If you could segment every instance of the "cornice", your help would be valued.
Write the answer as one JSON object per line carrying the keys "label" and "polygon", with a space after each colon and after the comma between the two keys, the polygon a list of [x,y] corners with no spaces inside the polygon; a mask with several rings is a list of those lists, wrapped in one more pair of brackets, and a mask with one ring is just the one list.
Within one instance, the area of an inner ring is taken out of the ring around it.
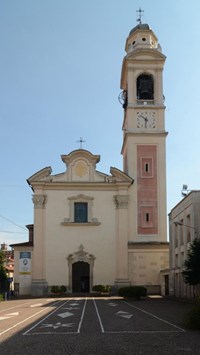
{"label": "cornice", "polygon": [[32,184],[33,190],[37,189],[48,190],[95,190],[103,191],[101,190],[108,191],[116,191],[119,189],[123,189],[127,190],[130,185],[130,181],[124,182],[118,182],[120,181],[114,182],[63,182],[48,182],[40,181],[36,182],[36,181]]}
{"label": "cornice", "polygon": [[[138,132],[134,132],[126,131],[124,132],[124,136],[121,152],[122,155],[124,150],[124,149],[126,145],[127,139],[128,136],[143,137],[150,137],[154,136],[161,137],[166,137],[168,134],[168,132],[164,131],[160,132],[156,131],[157,132],[148,132],[145,130],[146,131]],[[146,144],[148,143],[143,143]]]}

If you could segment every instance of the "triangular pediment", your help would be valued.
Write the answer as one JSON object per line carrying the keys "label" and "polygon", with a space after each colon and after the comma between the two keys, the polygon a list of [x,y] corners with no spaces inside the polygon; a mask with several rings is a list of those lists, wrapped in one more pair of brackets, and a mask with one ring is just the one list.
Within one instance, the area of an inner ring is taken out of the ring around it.
{"label": "triangular pediment", "polygon": [[52,170],[51,167],[46,167],[42,169],[37,172],[27,179],[27,181],[31,186],[32,182],[37,181],[50,181],[51,179],[51,174]]}
{"label": "triangular pediment", "polygon": [[111,173],[116,182],[123,182],[131,184],[133,183],[133,179],[125,173],[119,169],[115,168],[116,167],[111,167],[110,170]]}

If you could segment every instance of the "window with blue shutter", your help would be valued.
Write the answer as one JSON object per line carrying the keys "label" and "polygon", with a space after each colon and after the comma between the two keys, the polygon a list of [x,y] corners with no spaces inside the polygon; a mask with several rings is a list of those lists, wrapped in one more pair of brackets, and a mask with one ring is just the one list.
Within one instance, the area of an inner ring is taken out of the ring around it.
{"label": "window with blue shutter", "polygon": [[77,223],[87,223],[88,221],[88,203],[82,202],[75,202],[74,205],[74,222]]}

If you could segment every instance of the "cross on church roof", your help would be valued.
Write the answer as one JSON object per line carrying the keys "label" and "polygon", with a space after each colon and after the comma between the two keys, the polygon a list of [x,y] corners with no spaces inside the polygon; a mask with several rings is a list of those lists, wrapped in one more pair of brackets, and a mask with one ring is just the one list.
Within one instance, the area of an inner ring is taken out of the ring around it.
{"label": "cross on church roof", "polygon": [[82,144],[87,141],[83,140],[83,138],[81,136],[80,139],[76,142],[80,143],[80,148],[78,149],[82,149]]}
{"label": "cross on church roof", "polygon": [[143,15],[142,13],[144,13],[144,12],[140,7],[139,10],[135,11],[138,13],[137,23],[138,21],[140,25],[142,23],[141,19]]}

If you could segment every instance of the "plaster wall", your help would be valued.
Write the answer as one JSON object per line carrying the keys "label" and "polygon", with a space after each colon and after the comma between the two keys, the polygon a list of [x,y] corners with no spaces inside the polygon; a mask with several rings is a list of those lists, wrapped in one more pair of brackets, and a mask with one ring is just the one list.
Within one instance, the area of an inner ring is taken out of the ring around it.
{"label": "plaster wall", "polygon": [[77,195],[77,191],[48,191],[47,196],[47,204],[45,210],[45,231],[44,235],[45,241],[45,250],[46,258],[45,262],[46,268],[46,280],[49,285],[58,284],[68,285],[69,281],[69,274],[67,257],[71,254],[77,252],[80,245],[83,245],[85,253],[93,254],[95,258],[94,265],[94,284],[101,283],[114,284],[116,265],[116,228],[115,230],[116,209],[113,200],[114,191],[87,191],[78,191],[78,193],[95,198],[92,202],[92,213],[93,217],[98,219],[100,225],[80,225],[76,224],[72,225],[61,225],[62,221],[70,215],[70,206],[68,198]]}
{"label": "plaster wall", "polygon": [[136,250],[129,250],[129,275],[132,285],[160,285],[160,275],[159,273],[160,269],[166,269],[169,264],[169,256],[168,249],[150,249],[152,250],[144,249],[138,249]]}

